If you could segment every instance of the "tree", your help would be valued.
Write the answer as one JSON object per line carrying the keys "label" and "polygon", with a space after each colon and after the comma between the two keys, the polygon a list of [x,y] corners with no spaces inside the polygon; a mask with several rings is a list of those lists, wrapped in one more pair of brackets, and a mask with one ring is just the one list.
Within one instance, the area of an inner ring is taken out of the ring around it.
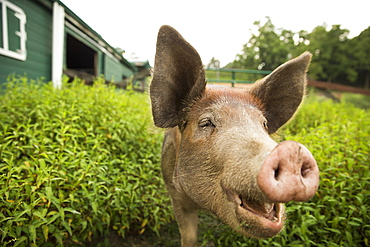
{"label": "tree", "polygon": [[357,82],[359,85],[363,85],[365,89],[370,89],[370,45],[369,47],[370,41],[370,27],[366,28],[360,35],[354,38],[349,42],[350,54],[351,55],[350,59],[353,63],[352,67],[358,72],[358,78]]}
{"label": "tree", "polygon": [[305,51],[310,51],[313,55],[312,61],[309,72],[309,77],[316,80],[356,85],[370,89],[370,27],[363,31],[359,36],[352,39],[348,39],[349,30],[342,29],[340,25],[334,25],[329,29],[325,24],[318,26],[310,33],[304,30],[295,33],[289,30],[281,29],[276,28],[269,17],[266,17],[266,22],[262,24],[259,20],[253,24],[258,28],[258,33],[253,33],[250,39],[243,47],[241,53],[236,55],[236,59],[225,67],[233,68],[273,70],[281,64],[290,59],[299,55]]}
{"label": "tree", "polygon": [[306,48],[314,54],[310,68],[310,77],[319,80],[331,82],[338,82],[342,83],[349,82],[354,82],[357,78],[357,72],[353,69],[352,62],[349,58],[350,57],[348,36],[349,32],[347,29],[341,29],[339,25],[333,25],[331,29],[327,32],[327,27],[324,25],[315,28],[308,36],[309,43]]}
{"label": "tree", "polygon": [[257,21],[253,24],[258,27],[258,33],[252,35],[248,42],[244,45],[241,54],[237,54],[235,61],[227,67],[255,69],[272,70],[284,62],[292,57],[291,48],[294,47],[294,41],[293,39],[294,33],[288,30],[282,30],[284,29],[277,30],[269,17],[266,17],[267,21],[263,24],[259,21]]}
{"label": "tree", "polygon": [[214,57],[212,57],[212,58],[208,64],[207,63],[207,68],[212,68],[219,69],[220,67],[220,61]]}

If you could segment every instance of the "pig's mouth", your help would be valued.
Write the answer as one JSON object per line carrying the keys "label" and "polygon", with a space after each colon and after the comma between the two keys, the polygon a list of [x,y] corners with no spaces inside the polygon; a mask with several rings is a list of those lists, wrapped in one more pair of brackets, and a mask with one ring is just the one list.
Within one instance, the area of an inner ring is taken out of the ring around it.
{"label": "pig's mouth", "polygon": [[[266,238],[272,237],[279,233],[282,229],[284,224],[284,205],[280,203],[263,202],[255,200],[240,195],[235,197],[234,201],[236,205],[236,211],[237,217],[243,228],[250,233],[252,233],[255,237]],[[251,232],[249,228],[256,228],[257,232],[253,231]]]}
{"label": "pig's mouth", "polygon": [[254,214],[259,217],[264,218],[272,222],[279,222],[280,204],[270,203],[259,202],[247,199],[248,198],[241,196],[243,195],[239,195],[239,198],[237,199],[237,203],[241,208],[250,212]]}
{"label": "pig's mouth", "polygon": [[239,194],[235,191],[226,188],[222,186],[228,197],[229,201],[233,202],[236,208],[235,213],[240,225],[244,229],[239,229],[245,231],[247,235],[252,235],[252,237],[263,238],[267,238],[272,237],[279,233],[282,229],[284,224],[284,205],[281,203],[264,202],[262,201],[256,200],[242,194]]}

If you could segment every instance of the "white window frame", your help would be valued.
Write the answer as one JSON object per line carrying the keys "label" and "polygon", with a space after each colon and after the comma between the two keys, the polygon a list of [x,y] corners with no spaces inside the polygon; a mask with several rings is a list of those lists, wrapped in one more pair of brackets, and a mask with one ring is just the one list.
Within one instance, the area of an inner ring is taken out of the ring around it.
{"label": "white window frame", "polygon": [[[26,45],[27,35],[25,28],[26,20],[26,16],[23,10],[17,6],[10,2],[6,0],[0,0],[0,2],[2,5],[1,12],[2,10],[2,18],[1,22],[2,28],[2,35],[3,47],[0,47],[0,54],[16,59],[23,61],[25,61],[27,57]],[[15,51],[9,50],[8,27],[7,7],[8,8],[15,12],[15,17],[19,19],[20,23],[19,31],[14,32],[20,39],[20,48]]]}

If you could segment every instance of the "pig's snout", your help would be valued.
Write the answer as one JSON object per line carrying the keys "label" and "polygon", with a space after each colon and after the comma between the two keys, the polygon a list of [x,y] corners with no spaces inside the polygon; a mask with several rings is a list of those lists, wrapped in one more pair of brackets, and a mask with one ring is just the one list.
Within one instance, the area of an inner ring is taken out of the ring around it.
{"label": "pig's snout", "polygon": [[314,196],[319,184],[319,170],[315,160],[309,150],[301,144],[293,141],[284,141],[276,146],[266,159],[261,168],[258,174],[257,180],[259,186],[270,201],[275,202],[279,202],[284,203],[290,201],[305,201]]}

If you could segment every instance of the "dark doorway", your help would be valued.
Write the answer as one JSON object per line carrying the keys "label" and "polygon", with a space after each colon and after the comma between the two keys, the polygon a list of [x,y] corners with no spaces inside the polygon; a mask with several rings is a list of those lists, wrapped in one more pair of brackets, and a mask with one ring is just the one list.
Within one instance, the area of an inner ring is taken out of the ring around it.
{"label": "dark doorway", "polygon": [[66,48],[66,62],[67,70],[72,70],[80,72],[90,74],[88,75],[96,76],[97,72],[97,52],[92,49],[71,35],[67,33]]}

